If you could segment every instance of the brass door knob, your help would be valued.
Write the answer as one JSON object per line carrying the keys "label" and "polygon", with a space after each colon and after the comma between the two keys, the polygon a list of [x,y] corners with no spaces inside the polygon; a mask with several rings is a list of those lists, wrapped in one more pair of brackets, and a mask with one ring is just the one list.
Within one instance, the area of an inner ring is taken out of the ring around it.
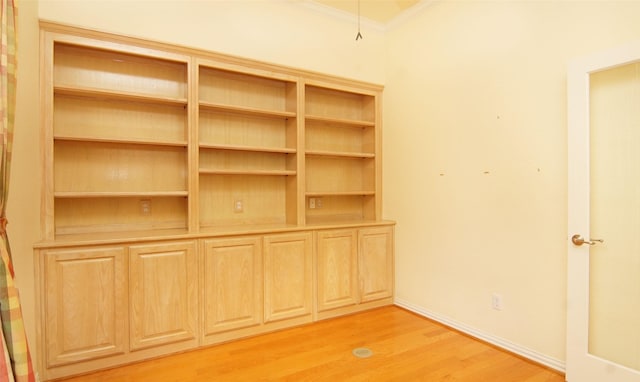
{"label": "brass door knob", "polygon": [[579,246],[584,245],[582,244],[594,245],[598,243],[602,243],[605,241],[602,239],[592,239],[586,240],[582,238],[580,234],[576,234],[572,236],[571,240],[574,245]]}

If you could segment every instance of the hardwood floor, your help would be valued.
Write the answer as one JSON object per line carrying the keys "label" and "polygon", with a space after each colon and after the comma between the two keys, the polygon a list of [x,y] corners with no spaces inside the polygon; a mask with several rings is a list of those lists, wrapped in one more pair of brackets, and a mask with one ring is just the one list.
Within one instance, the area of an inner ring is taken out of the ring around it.
{"label": "hardwood floor", "polygon": [[[563,375],[491,346],[400,308],[392,306],[255,337],[73,378],[65,379],[66,382],[138,382],[253,381],[443,381],[506,382],[510,381],[551,382],[564,382]],[[352,354],[353,348],[366,347],[374,353],[368,358],[358,358]]]}

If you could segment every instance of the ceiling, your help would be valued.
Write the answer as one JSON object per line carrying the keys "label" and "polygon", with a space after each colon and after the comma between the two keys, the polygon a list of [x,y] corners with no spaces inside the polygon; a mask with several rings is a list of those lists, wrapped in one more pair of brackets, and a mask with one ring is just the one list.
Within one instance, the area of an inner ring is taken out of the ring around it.
{"label": "ceiling", "polygon": [[360,9],[360,16],[383,24],[387,23],[396,17],[422,1],[423,0],[312,0],[316,3],[356,15],[358,15],[358,6]]}

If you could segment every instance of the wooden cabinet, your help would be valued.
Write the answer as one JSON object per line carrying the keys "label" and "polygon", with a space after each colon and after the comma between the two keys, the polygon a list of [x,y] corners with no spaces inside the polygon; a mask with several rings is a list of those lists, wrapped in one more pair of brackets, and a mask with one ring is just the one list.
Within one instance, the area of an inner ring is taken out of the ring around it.
{"label": "wooden cabinet", "polygon": [[392,303],[393,289],[393,226],[382,226],[373,228],[318,231],[317,236],[317,318],[322,319],[341,315]]}
{"label": "wooden cabinet", "polygon": [[312,292],[313,288],[313,236],[311,232],[300,232],[224,238],[206,239],[202,241],[202,288],[201,309],[203,317],[202,334],[202,344],[212,344],[310,322],[313,318]]}
{"label": "wooden cabinet", "polygon": [[39,341],[41,374],[45,380],[104,368],[197,347],[197,261],[194,241],[174,242],[159,242],[135,245],[109,245],[37,250],[41,275],[39,279],[43,334]]}
{"label": "wooden cabinet", "polygon": [[155,346],[190,340],[196,346],[197,292],[197,263],[195,243],[191,241],[183,242],[136,245],[130,247],[129,280],[130,308],[130,342],[131,350],[138,350]]}
{"label": "wooden cabinet", "polygon": [[44,268],[43,302],[44,308],[44,348],[47,367],[56,367],[76,362],[123,354],[128,351],[128,327],[126,253],[124,246],[49,250],[41,252]]}
{"label": "wooden cabinet", "polygon": [[362,302],[374,301],[392,297],[394,285],[393,279],[394,271],[393,253],[394,243],[393,226],[388,227],[366,228],[360,229],[358,233],[359,251],[360,297]]}
{"label": "wooden cabinet", "polygon": [[265,322],[271,322],[288,319],[299,318],[311,322],[312,306],[312,234],[307,232],[289,234],[269,235],[264,238],[264,245],[265,309],[264,316]]}
{"label": "wooden cabinet", "polygon": [[38,280],[39,328],[38,333],[39,369],[44,379],[57,378],[288,327],[373,306],[393,303],[393,222],[382,221],[381,176],[381,86],[226,55],[71,27],[42,21],[41,26],[41,107],[43,134],[42,241],[35,246]]}
{"label": "wooden cabinet", "polygon": [[317,277],[318,281],[317,296],[317,308],[319,312],[357,304],[359,300],[358,288],[358,242],[357,229],[322,231],[317,233]]}
{"label": "wooden cabinet", "polygon": [[219,342],[245,334],[251,334],[250,330],[263,323],[263,284],[262,239],[258,236],[251,237],[211,239],[203,241],[201,277],[202,277],[202,289],[201,310],[203,314],[202,342],[206,344]]}

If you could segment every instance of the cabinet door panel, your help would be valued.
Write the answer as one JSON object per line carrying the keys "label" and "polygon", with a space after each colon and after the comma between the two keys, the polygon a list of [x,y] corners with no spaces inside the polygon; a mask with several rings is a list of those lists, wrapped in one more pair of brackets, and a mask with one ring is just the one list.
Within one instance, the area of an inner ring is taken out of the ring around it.
{"label": "cabinet door panel", "polygon": [[363,229],[359,231],[359,261],[361,292],[361,301],[364,302],[376,300],[393,296],[393,229],[389,227],[383,228],[375,228]]}
{"label": "cabinet door panel", "polygon": [[42,252],[45,259],[44,287],[45,291],[45,328],[46,359],[48,367],[124,353],[127,349],[126,345],[127,325],[127,288],[125,250],[122,246],[108,248],[94,248],[71,250],[55,250]]}
{"label": "cabinet door panel", "polygon": [[250,238],[209,240],[205,241],[204,246],[203,276],[204,280],[203,293],[204,325],[204,336],[216,333],[247,327],[260,324],[262,320],[262,284],[263,280],[262,275],[261,241],[259,237]]}
{"label": "cabinet door panel", "polygon": [[197,260],[194,242],[183,242],[151,245],[130,246],[130,305],[131,349],[135,350],[195,338],[197,295]]}
{"label": "cabinet door panel", "polygon": [[355,304],[358,302],[357,265],[357,230],[347,230],[345,231],[322,231],[317,234],[318,240],[317,244],[318,300],[318,311],[322,311]]}
{"label": "cabinet door panel", "polygon": [[312,238],[311,233],[303,233],[299,234],[289,234],[266,236],[264,240],[265,298],[264,306],[266,322],[303,316],[311,313],[312,288],[311,284],[312,272]]}

